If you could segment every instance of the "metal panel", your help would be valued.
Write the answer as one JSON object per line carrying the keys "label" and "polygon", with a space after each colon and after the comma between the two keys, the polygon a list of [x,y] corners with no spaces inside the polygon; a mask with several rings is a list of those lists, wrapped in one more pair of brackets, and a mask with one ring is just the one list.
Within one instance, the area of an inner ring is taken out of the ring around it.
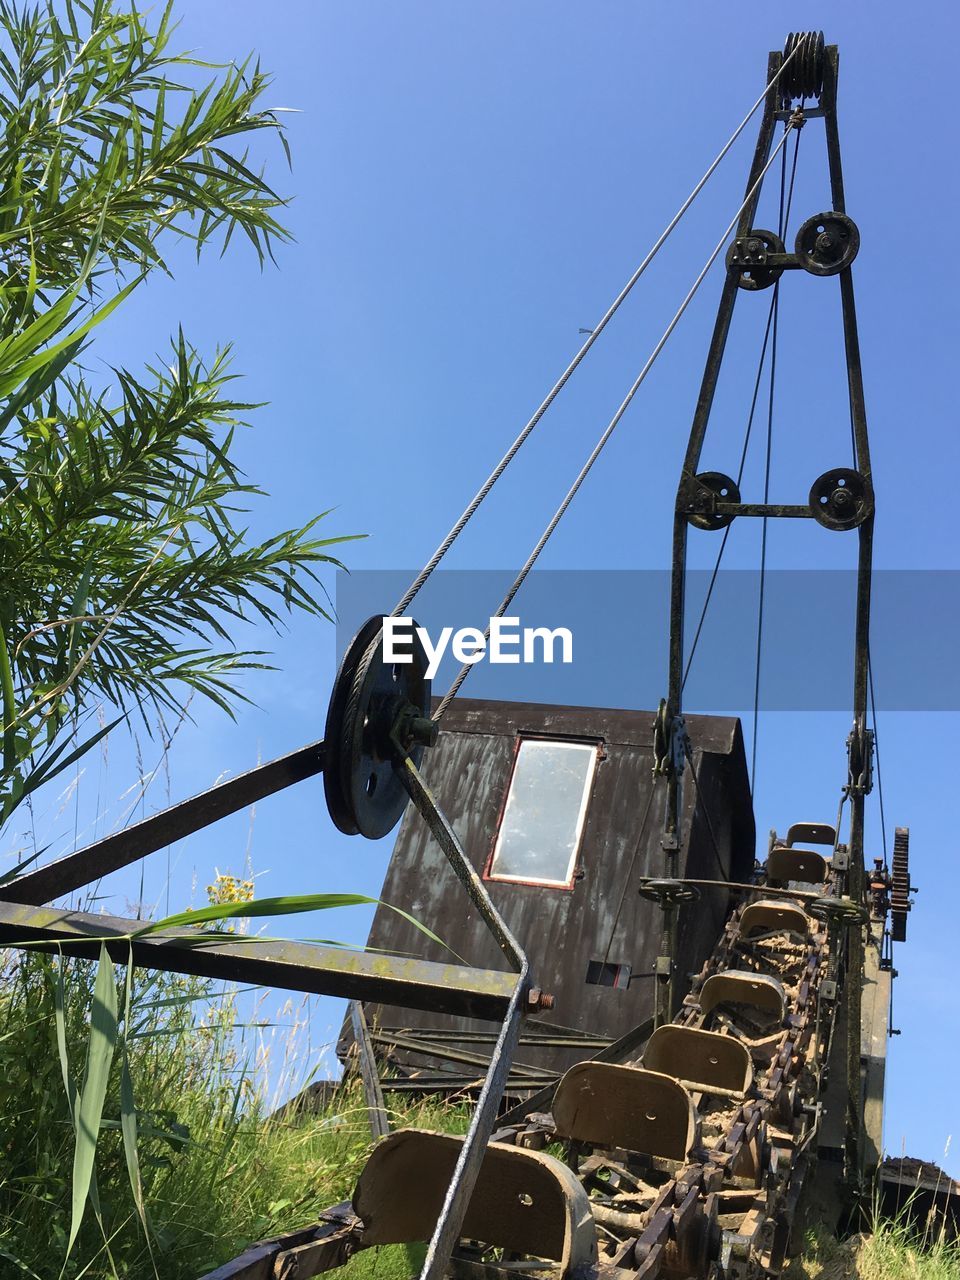
{"label": "metal panel", "polygon": [[[665,872],[661,841],[663,790],[652,781],[652,712],[457,699],[450,707],[439,742],[423,765],[425,776],[475,868],[482,872],[493,846],[512,767],[518,734],[560,736],[601,742],[572,890],[524,884],[486,883],[493,901],[526,948],[538,985],[556,997],[553,1021],[614,1040],[651,1014],[660,925],[658,907],[638,897],[639,880]],[[731,718],[693,716],[688,720],[700,785],[701,807],[693,787],[687,788],[682,875],[712,880],[743,876],[753,865],[754,831],[739,724]],[[411,808],[404,818],[381,896],[422,919],[432,920],[468,962],[487,968],[498,962],[497,947],[461,892],[453,886],[442,856],[420,816]],[[720,888],[704,890],[700,903],[681,912],[678,947],[678,989],[686,990],[688,975],[700,967],[723,925],[730,895]],[[417,951],[434,960],[441,953],[393,912],[377,910],[369,944],[390,951]],[[560,1073],[587,1055],[582,1046],[526,1045],[522,1057],[529,1066]],[[626,990],[586,983],[591,960],[630,964],[633,978]],[[469,1033],[470,1021],[421,1013],[403,1021],[418,1040],[429,1040],[432,1028]],[[393,1020],[370,1008],[371,1026]],[[705,807],[719,850],[720,866],[703,812]],[[456,1048],[476,1051],[477,1046],[462,1041]]]}

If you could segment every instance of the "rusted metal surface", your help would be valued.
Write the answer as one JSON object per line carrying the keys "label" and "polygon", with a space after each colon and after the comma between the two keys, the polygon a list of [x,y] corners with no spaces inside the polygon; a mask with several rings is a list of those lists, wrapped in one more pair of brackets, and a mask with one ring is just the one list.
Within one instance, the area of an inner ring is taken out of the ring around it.
{"label": "rusted metal surface", "polygon": [[[736,906],[673,1022],[655,1034],[736,1046],[738,1092],[704,1079],[684,1085],[673,1075],[635,1066],[581,1063],[562,1080],[548,1112],[526,1115],[499,1129],[478,1178],[464,1227],[470,1248],[453,1254],[449,1274],[484,1280],[506,1280],[497,1248],[512,1249],[512,1264],[554,1258],[561,1280],[601,1280],[612,1273],[633,1280],[722,1275],[740,1280],[779,1273],[787,1261],[790,1230],[821,1119],[817,1101],[836,1026],[836,1003],[819,1000],[819,988],[848,944],[846,931],[828,927],[831,912],[809,912],[806,894],[792,905],[805,919],[798,931],[794,918],[759,935],[743,926],[751,905]],[[402,1130],[375,1150],[352,1203],[362,1224],[359,1247],[427,1237],[460,1139]],[[534,1149],[561,1143],[566,1163]],[[832,871],[821,898],[835,898],[840,885]]]}
{"label": "rusted metal surface", "polygon": [[329,1209],[316,1224],[253,1245],[237,1258],[206,1274],[205,1280],[295,1280],[299,1277],[309,1277],[345,1264],[358,1246],[360,1239],[360,1223],[348,1201]]}
{"label": "rusted metal surface", "polygon": [[385,1137],[391,1131],[379,1078],[373,1044],[362,1005],[359,1001],[352,1001],[349,1007],[354,1047],[357,1054],[361,1079],[366,1102],[371,1132],[374,1139]]}
{"label": "rusted metal surface", "polygon": [[135,962],[143,967],[352,999],[393,1002],[406,1008],[438,1009],[488,1021],[503,1022],[516,986],[515,974],[285,941],[265,941],[225,937],[201,940],[195,931],[185,929],[142,936],[143,921],[42,907],[0,902],[0,944],[55,947],[67,954],[96,959],[103,939],[113,959],[126,962],[131,946]]}
{"label": "rusted metal surface", "polygon": [[604,1149],[619,1148],[641,1152],[658,1158],[683,1161],[699,1136],[699,1119],[689,1093],[675,1078],[655,1071],[611,1064],[579,1063],[567,1072],[558,1086],[552,1107],[555,1130],[566,1139]]}
{"label": "rusted metal surface", "polygon": [[[499,1247],[557,1261],[563,1274],[578,1273],[598,1260],[598,1250],[588,1197],[575,1176],[564,1165],[538,1152],[492,1142],[487,1149],[464,1225],[464,1234]],[[363,1222],[365,1246],[421,1241],[430,1233],[462,1142],[452,1135],[414,1130],[399,1131],[377,1146],[359,1180],[352,1204]]]}

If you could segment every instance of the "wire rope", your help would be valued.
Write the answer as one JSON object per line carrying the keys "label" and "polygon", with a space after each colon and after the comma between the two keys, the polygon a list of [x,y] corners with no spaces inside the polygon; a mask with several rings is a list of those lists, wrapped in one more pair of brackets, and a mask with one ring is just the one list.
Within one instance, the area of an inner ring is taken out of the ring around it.
{"label": "wire rope", "polygon": [[[736,478],[738,489],[742,483],[763,374],[774,314],[774,309],[777,293],[775,289],[768,311],[758,364]],[[726,525],[713,568],[692,644],[687,659],[681,684],[681,693],[685,687],[705,621],[732,525]],[[784,230],[788,221],[793,197],[797,164],[797,154],[802,131],[798,130],[795,137],[795,146],[790,185],[783,222]]]}
{"label": "wire rope", "polygon": [[[759,720],[759,703],[762,656],[763,623],[765,599],[768,519],[765,514],[762,519],[760,572],[758,604],[750,783],[751,796],[755,795],[755,786]],[[769,503],[776,376],[776,364],[778,340],[780,280],[774,284],[770,349],[769,385],[763,503]],[[781,172],[778,232],[782,242],[786,234],[789,206],[787,198],[786,153],[784,149]],[[800,136],[797,132],[790,183],[791,200],[795,182]]]}
{"label": "wire rope", "polygon": [[564,371],[432,555],[398,602],[391,616],[401,616],[413,601],[531,433],[535,428],[685,214],[799,50],[799,44],[787,57],[694,188],[577,352]]}
{"label": "wire rope", "polygon": [[[504,598],[493,617],[503,617],[557,526],[636,395],[716,259],[724,248],[743,211],[750,205],[768,170],[784,148],[794,124],[792,117],[787,123],[782,137],[767,160],[685,297],[584,464]],[[457,694],[473,664],[465,662],[437,710],[433,719],[441,718],[450,702]],[[484,638],[489,639],[489,623]]]}
{"label": "wire rope", "polygon": [[880,748],[872,660],[868,647],[867,661],[868,665],[868,679],[871,716],[874,734],[874,750],[876,758],[877,786],[885,873],[889,871],[888,855],[887,832],[882,782]]}

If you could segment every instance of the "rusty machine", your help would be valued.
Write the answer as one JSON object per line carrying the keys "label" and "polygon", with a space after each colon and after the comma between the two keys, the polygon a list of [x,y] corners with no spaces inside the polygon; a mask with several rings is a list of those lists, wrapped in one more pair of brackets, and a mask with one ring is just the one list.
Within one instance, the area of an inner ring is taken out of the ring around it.
{"label": "rusty machine", "polygon": [[[676,497],[667,692],[656,713],[456,700],[467,666],[444,698],[434,699],[415,640],[409,664],[385,661],[380,614],[367,621],[346,651],[330,699],[324,738],[3,886],[0,944],[45,941],[69,954],[96,955],[101,940],[146,966],[346,997],[353,1002],[342,1046],[362,1074],[376,1142],[351,1202],[333,1206],[317,1222],[251,1248],[207,1280],[291,1280],[341,1268],[356,1251],[387,1243],[425,1242],[422,1280],[508,1280],[533,1271],[568,1280],[776,1277],[785,1265],[803,1199],[817,1182],[856,1198],[879,1165],[892,940],[903,940],[910,901],[907,830],[897,829],[892,862],[865,867],[864,802],[873,785],[875,730],[870,723],[869,621],[874,503],[851,266],[859,248],[858,228],[846,213],[836,110],[838,53],[819,33],[798,33],[768,59],[765,87],[753,107],[392,614],[402,616],[749,121],[759,113],[759,133],[743,200],[720,241],[497,611],[503,616],[715,259],[725,252],[725,277]],[[757,862],[750,787],[738,721],[683,713],[687,543],[690,528],[722,541],[737,518],[800,518],[859,540],[849,766],[835,820],[792,821]],[[430,954],[397,914],[378,913],[367,952],[176,931],[137,937],[134,923],[42,905],[267,795],[321,773],[330,817],[342,832],[379,839],[403,820],[385,895],[442,931],[452,926],[464,963]],[[766,338],[775,346],[778,296],[794,272],[823,278],[824,297],[839,284],[853,457],[820,477],[794,506],[743,499],[738,476],[698,469],[735,303],[763,292],[770,299]],[[454,1090],[476,1101],[467,1136],[388,1128],[382,1088],[393,1091]],[[791,252],[785,244],[801,129],[825,134],[830,208],[801,221]],[[779,159],[781,202],[777,232],[753,225],[764,178]]]}

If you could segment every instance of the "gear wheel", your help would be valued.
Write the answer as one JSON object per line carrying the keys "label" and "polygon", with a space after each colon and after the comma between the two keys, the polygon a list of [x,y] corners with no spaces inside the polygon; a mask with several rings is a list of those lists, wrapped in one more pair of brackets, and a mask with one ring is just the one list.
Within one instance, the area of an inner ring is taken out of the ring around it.
{"label": "gear wheel", "polygon": [[911,889],[909,870],[909,828],[896,828],[893,847],[892,880],[890,899],[891,917],[891,934],[893,941],[906,941],[907,916],[911,908],[910,893]]}

